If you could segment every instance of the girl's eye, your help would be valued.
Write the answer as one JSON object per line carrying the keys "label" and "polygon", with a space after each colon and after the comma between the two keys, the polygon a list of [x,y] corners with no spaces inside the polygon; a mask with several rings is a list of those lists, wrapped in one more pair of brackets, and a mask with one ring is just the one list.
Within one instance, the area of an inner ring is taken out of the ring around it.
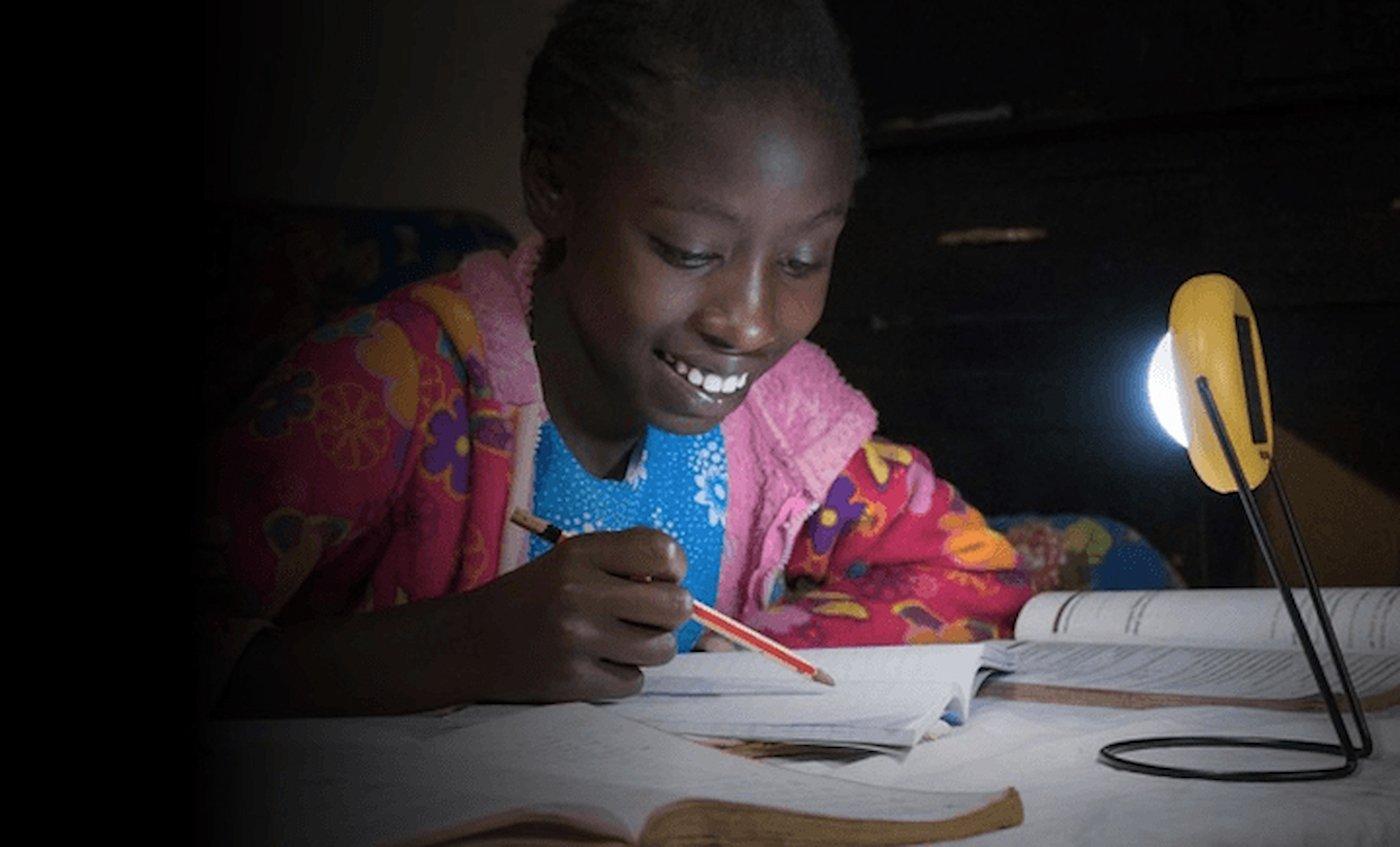
{"label": "girl's eye", "polygon": [[790,276],[796,278],[802,278],[810,275],[818,271],[825,266],[822,262],[807,261],[799,258],[789,258],[783,262],[782,266],[785,272]]}
{"label": "girl's eye", "polygon": [[702,252],[688,251],[652,237],[651,240],[653,247],[663,260],[675,267],[690,270],[701,269],[721,258],[718,254]]}

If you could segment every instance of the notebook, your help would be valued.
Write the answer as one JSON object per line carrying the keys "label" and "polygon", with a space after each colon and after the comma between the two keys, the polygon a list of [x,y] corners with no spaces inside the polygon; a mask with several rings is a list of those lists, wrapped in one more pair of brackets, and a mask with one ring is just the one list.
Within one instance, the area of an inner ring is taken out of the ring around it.
{"label": "notebook", "polygon": [[804,650],[800,655],[827,671],[837,682],[833,687],[816,684],[753,652],[686,653],[663,666],[644,669],[645,681],[641,694],[603,706],[611,712],[672,733],[696,736],[854,748],[896,753],[910,749],[942,720],[958,724],[966,719],[971,698],[990,672],[1013,667],[1001,644],[985,642],[973,644],[824,648]]}

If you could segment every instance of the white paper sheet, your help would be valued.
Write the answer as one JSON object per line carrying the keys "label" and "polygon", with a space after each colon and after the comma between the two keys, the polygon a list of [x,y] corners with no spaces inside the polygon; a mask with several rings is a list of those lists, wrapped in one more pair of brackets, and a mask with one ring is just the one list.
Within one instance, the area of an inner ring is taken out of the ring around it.
{"label": "white paper sheet", "polygon": [[945,713],[957,722],[964,716],[978,670],[985,662],[1003,667],[1008,660],[999,647],[974,644],[811,649],[802,655],[832,675],[837,683],[833,688],[811,682],[752,652],[702,653],[683,654],[665,666],[647,669],[643,695],[605,705],[617,714],[675,733],[742,739],[808,743],[868,745],[906,748],[917,742]]}

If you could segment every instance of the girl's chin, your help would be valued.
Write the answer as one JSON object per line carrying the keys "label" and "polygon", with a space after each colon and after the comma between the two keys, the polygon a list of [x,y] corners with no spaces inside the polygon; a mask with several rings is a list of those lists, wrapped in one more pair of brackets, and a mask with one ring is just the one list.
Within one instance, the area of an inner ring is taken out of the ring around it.
{"label": "girl's chin", "polygon": [[720,424],[734,408],[728,408],[721,413],[704,417],[666,412],[651,415],[649,422],[652,426],[672,434],[685,436],[702,434],[709,431]]}
{"label": "girl's chin", "polygon": [[683,404],[667,403],[655,406],[647,416],[650,424],[665,431],[679,435],[696,435],[709,431],[719,424],[742,404],[747,391],[740,391],[717,401],[699,397]]}

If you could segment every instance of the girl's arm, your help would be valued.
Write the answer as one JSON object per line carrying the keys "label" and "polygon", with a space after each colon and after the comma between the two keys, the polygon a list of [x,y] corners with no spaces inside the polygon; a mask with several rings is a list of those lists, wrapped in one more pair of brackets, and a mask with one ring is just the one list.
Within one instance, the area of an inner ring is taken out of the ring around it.
{"label": "girl's arm", "polygon": [[[477,700],[548,701],[626,696],[642,684],[638,666],[667,662],[676,650],[673,631],[689,617],[689,595],[677,584],[684,575],[684,555],[672,539],[652,530],[589,535],[558,544],[549,554],[475,591],[394,606],[394,574],[381,573],[387,544],[425,544],[425,523],[459,528],[466,512],[405,510],[404,487],[421,469],[465,496],[467,478],[450,458],[466,459],[466,429],[436,426],[443,404],[457,406],[469,388],[446,355],[440,325],[426,310],[393,298],[315,332],[281,365],[224,434],[213,469],[217,478],[211,527],[200,578],[204,710],[231,717],[403,713]],[[370,585],[388,585],[386,609],[349,615]],[[454,451],[430,449],[439,442]]]}
{"label": "girl's arm", "polygon": [[[212,452],[205,536],[197,574],[201,644],[201,694],[206,712],[212,709],[250,643],[257,643],[250,664],[284,635],[267,631],[290,605],[324,607],[327,613],[345,612],[353,586],[364,586],[375,561],[362,553],[384,537],[391,505],[402,485],[404,469],[414,467],[423,442],[417,390],[425,361],[441,355],[425,339],[437,329],[424,309],[391,320],[387,303],[363,308],[311,334],[276,368],[226,426]],[[297,596],[313,578],[328,586],[314,600]]]}
{"label": "girl's arm", "polygon": [[1016,614],[1033,593],[1016,550],[1003,536],[988,527],[979,511],[965,503],[953,487],[935,476],[927,458],[919,450],[873,439],[854,455],[800,535],[785,570],[785,594],[753,621],[793,647],[974,641],[1010,635]]}
{"label": "girl's arm", "polygon": [[690,617],[690,595],[677,584],[684,575],[685,557],[674,540],[655,530],[640,529],[617,533],[596,533],[563,541],[544,556],[474,591],[415,602],[370,613],[325,618],[262,631],[244,651],[224,691],[217,713],[229,717],[400,714],[477,701],[535,702],[622,697],[637,692],[643,680],[637,666],[663,664],[676,654],[674,631]]}

